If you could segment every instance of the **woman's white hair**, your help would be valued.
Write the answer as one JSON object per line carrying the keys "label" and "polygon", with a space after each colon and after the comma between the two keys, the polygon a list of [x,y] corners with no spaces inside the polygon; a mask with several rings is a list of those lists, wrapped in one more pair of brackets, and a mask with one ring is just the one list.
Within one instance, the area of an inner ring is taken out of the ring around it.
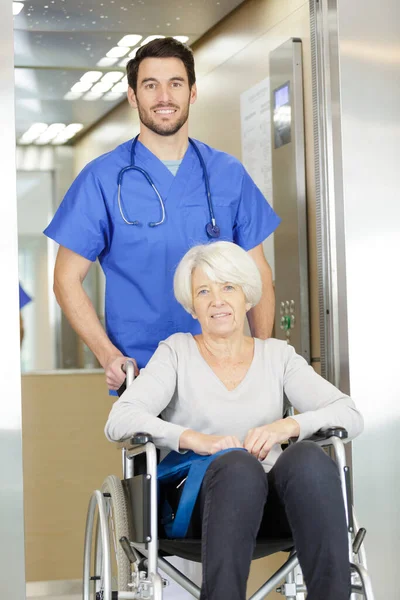
{"label": "woman's white hair", "polygon": [[174,293],[177,300],[189,314],[194,314],[192,290],[192,274],[195,268],[200,267],[212,281],[223,283],[227,282],[241,286],[247,302],[254,306],[259,302],[262,292],[262,286],[261,275],[255,262],[247,252],[235,243],[221,241],[203,245],[199,245],[192,248],[184,255],[176,270],[174,278]]}

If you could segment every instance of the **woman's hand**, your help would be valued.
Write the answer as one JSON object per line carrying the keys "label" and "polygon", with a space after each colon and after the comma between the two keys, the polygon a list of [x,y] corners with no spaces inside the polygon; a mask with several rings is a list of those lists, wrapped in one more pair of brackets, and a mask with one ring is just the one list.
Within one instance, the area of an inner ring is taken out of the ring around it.
{"label": "woman's hand", "polygon": [[264,460],[274,445],[287,441],[290,437],[298,437],[300,433],[300,428],[296,420],[290,418],[281,419],[270,424],[252,429],[248,432],[244,442],[243,447],[260,460]]}
{"label": "woman's hand", "polygon": [[244,447],[236,436],[224,436],[204,434],[188,429],[181,434],[179,442],[179,446],[181,450],[191,450],[200,455],[211,455],[225,449]]}

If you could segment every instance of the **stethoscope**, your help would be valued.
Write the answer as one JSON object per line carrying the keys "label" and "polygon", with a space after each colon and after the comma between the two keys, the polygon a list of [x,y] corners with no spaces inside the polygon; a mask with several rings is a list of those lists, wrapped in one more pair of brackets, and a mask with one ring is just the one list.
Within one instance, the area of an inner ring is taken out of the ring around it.
{"label": "stethoscope", "polygon": [[[165,219],[165,206],[162,198],[158,190],[148,172],[141,168],[135,165],[135,151],[139,135],[132,142],[130,157],[130,165],[121,169],[118,176],[118,204],[120,213],[122,218],[126,224],[139,226],[142,224],[138,221],[129,221],[125,216],[122,208],[121,197],[121,191],[123,175],[130,170],[134,170],[140,172],[146,179],[155,192],[161,207],[161,220],[157,222],[149,222],[148,227],[155,227],[164,223]],[[206,226],[207,235],[212,238],[220,238],[220,228],[216,223],[211,196],[208,174],[204,160],[195,142],[189,137],[189,141],[196,153],[202,168],[205,183],[206,193],[210,216],[210,221]]]}

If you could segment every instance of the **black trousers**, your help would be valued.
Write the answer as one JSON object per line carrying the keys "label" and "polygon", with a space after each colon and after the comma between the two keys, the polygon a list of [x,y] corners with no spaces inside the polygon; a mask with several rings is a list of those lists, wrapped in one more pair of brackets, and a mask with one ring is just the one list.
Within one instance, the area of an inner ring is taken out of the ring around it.
{"label": "black trousers", "polygon": [[350,596],[350,569],[348,557],[348,541],[344,507],[338,470],[336,465],[321,448],[312,442],[302,441],[287,448],[279,458],[270,473],[266,474],[258,460],[246,452],[227,453],[211,463],[204,478],[198,502],[193,515],[189,537],[202,536],[203,581],[200,600],[245,600],[248,575],[257,537],[293,537],[308,591],[307,600],[348,600]]}

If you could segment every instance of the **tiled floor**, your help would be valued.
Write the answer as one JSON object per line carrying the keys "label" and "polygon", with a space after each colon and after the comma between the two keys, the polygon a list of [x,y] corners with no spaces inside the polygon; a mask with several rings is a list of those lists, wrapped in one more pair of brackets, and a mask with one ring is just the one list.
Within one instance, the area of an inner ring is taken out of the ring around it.
{"label": "tiled floor", "polygon": [[[64,582],[41,582],[27,584],[27,600],[82,600],[81,587],[81,582],[76,581]],[[199,585],[201,580],[201,565],[188,561],[184,561],[176,557],[172,557],[168,560],[193,581]],[[165,575],[162,572],[162,576],[169,580],[169,585],[164,589],[163,600],[193,600],[193,596]]]}

